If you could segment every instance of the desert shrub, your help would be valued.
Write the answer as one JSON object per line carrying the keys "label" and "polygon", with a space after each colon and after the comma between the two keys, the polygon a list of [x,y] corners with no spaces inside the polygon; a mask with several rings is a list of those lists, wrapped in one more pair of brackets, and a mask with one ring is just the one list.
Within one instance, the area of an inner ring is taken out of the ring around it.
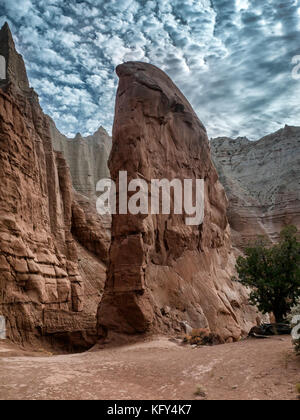
{"label": "desert shrub", "polygon": [[219,337],[215,334],[211,333],[210,330],[206,329],[193,329],[191,333],[185,336],[183,341],[191,345],[209,345],[218,344],[221,342],[220,341]]}
{"label": "desert shrub", "polygon": [[250,303],[257,306],[260,311],[264,313],[269,313],[273,312],[277,323],[282,323],[290,312],[292,307],[297,303],[300,296],[300,247],[299,234],[296,227],[292,226],[288,226],[282,230],[279,243],[274,245],[267,244],[266,240],[260,239],[253,245],[245,249],[245,257],[238,257],[236,268],[238,273],[238,279],[242,284],[251,288]]}
{"label": "desert shrub", "polygon": [[194,393],[195,396],[205,398],[206,396],[206,390],[200,385],[198,385],[195,392]]}

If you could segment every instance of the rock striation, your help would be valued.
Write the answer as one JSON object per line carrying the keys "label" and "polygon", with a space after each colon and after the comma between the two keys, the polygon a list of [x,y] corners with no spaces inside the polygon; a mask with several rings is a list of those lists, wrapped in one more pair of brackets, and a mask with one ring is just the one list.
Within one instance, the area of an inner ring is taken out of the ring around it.
{"label": "rock striation", "polygon": [[72,234],[82,245],[99,258],[106,264],[108,257],[108,251],[110,244],[111,216],[107,215],[101,216],[97,213],[96,208],[97,193],[96,188],[97,182],[101,179],[110,177],[108,166],[108,160],[112,145],[111,138],[102,126],[92,136],[82,137],[79,133],[72,139],[67,137],[60,133],[52,119],[47,116],[50,128],[53,149],[62,153],[70,169],[75,199],[73,205],[73,219]]}
{"label": "rock striation", "polygon": [[300,127],[285,126],[284,128],[255,142],[244,138],[231,139],[226,137],[213,139],[210,143],[213,159],[229,199],[228,216],[231,228],[233,241],[236,246],[242,248],[259,235],[267,236],[272,242],[278,239],[280,230],[287,224],[293,224],[300,228]]}
{"label": "rock striation", "polygon": [[[116,101],[112,151],[109,162],[111,176],[118,186],[120,171],[128,171],[128,181],[138,178],[145,180],[149,183],[151,179],[205,179],[205,215],[203,224],[196,226],[185,225],[185,215],[145,215],[117,214],[112,217],[112,240],[108,273],[104,295],[98,309],[98,334],[103,337],[117,333],[134,334],[157,331],[161,332],[182,331],[189,327],[209,329],[222,342],[237,340],[256,322],[257,313],[248,303],[245,289],[231,280],[235,260],[231,250],[229,227],[226,214],[227,200],[211,158],[206,130],[186,99],[165,73],[150,64],[131,62],[117,66],[119,84]],[[117,203],[120,196],[117,191]]]}
{"label": "rock striation", "polygon": [[68,138],[60,133],[52,119],[48,116],[53,146],[54,150],[62,151],[70,169],[73,185],[76,191],[89,198],[95,198],[96,194],[96,185],[99,180],[103,178],[109,178],[110,174],[107,164],[111,148],[111,138],[102,126],[92,136],[82,137],[79,133],[72,139]]}
{"label": "rock striation", "polygon": [[[48,117],[42,112],[36,93],[29,86],[24,63],[21,56],[16,52],[14,42],[7,23],[0,31],[0,54],[5,57],[7,68],[7,79],[1,82],[0,99],[0,314],[5,316],[8,338],[21,343],[34,343],[38,340],[59,344],[68,342],[79,350],[93,344],[95,336],[95,315],[106,275],[104,262],[106,261],[109,241],[102,232],[97,236],[101,228],[93,229],[93,223],[98,224],[95,218],[74,192],[69,168],[62,153],[53,150],[51,130]],[[77,240],[78,236],[82,236],[81,245]],[[80,234],[85,231],[85,238]]]}

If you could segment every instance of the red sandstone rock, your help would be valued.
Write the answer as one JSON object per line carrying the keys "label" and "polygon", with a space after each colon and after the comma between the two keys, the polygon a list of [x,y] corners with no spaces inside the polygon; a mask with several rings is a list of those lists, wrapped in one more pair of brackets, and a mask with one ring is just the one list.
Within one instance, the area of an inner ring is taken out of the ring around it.
{"label": "red sandstone rock", "polygon": [[247,292],[239,285],[231,281],[234,264],[229,235],[229,228],[226,215],[227,200],[212,162],[206,131],[186,99],[165,73],[150,64],[130,62],[121,65],[116,69],[119,79],[113,135],[113,145],[109,165],[112,178],[118,185],[119,171],[127,171],[129,180],[139,177],[148,181],[152,179],[205,179],[205,222],[199,226],[187,226],[182,215],[113,215],[109,270],[104,295],[98,310],[99,335],[105,335],[108,331],[131,334],[155,331],[165,332],[180,331],[184,322],[195,328],[208,328],[223,341],[238,340],[256,321],[256,311],[247,304]]}
{"label": "red sandstone rock", "polygon": [[72,233],[76,240],[84,246],[88,250],[100,259],[103,263],[107,264],[110,244],[110,237],[111,217],[100,216],[96,210],[96,201],[92,198],[88,198],[75,191],[74,194],[74,198],[72,208]]}
{"label": "red sandstone rock", "polygon": [[[5,316],[6,320],[8,338],[18,342],[33,342],[38,338],[61,338],[65,340],[74,335],[77,346],[82,347],[92,343],[96,325],[95,316],[105,278],[105,268],[102,261],[106,261],[109,241],[99,227],[94,229],[92,225],[97,225],[97,218],[82,210],[73,190],[69,169],[62,154],[53,150],[49,121],[40,108],[37,95],[29,86],[22,57],[16,53],[14,43],[9,29],[6,24],[0,32],[0,54],[4,56],[7,62],[7,80],[3,82],[0,91],[0,314]],[[78,235],[82,246],[76,242]],[[83,216],[80,220],[78,213]]]}

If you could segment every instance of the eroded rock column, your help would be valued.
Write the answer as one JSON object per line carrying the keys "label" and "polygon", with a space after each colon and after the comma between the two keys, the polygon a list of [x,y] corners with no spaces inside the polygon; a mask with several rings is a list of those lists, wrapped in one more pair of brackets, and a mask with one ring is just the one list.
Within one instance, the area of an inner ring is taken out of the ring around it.
{"label": "eroded rock column", "polygon": [[201,225],[189,226],[185,223],[186,214],[154,215],[113,215],[109,270],[104,296],[99,306],[98,317],[99,335],[114,332],[132,334],[150,331],[180,331],[186,323],[195,328],[208,328],[220,337],[220,341],[236,340],[255,322],[256,312],[247,304],[247,295],[244,289],[231,281],[234,264],[226,215],[227,200],[211,160],[206,130],[186,99],[165,73],[150,64],[131,62],[118,66],[119,86],[117,94],[113,132],[113,145],[109,165],[112,178],[118,184],[120,171],[127,171],[128,181],[139,178],[148,182],[149,188],[151,179],[205,180],[205,212],[204,221]]}

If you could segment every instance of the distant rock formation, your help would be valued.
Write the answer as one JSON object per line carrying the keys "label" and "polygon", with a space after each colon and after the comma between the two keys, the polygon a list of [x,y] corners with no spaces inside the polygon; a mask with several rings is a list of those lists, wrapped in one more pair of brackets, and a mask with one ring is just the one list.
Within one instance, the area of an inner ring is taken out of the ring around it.
{"label": "distant rock formation", "polygon": [[300,228],[300,127],[286,127],[257,141],[250,141],[246,138],[231,139],[226,137],[213,139],[210,143],[213,159],[229,199],[228,216],[232,232],[233,241],[236,246],[243,247],[260,235],[264,235],[273,241],[277,241],[281,228],[288,224],[293,224]]}
{"label": "distant rock formation", "polygon": [[52,119],[48,116],[53,146],[55,150],[62,152],[70,168],[73,185],[76,191],[87,197],[92,198],[96,197],[96,185],[99,180],[110,176],[109,170],[107,164],[111,148],[111,138],[102,126],[93,135],[84,138],[78,133],[74,139],[68,138],[60,133]]}
{"label": "distant rock formation", "polygon": [[[0,54],[6,59],[7,71],[7,79],[1,82],[0,97],[0,314],[5,316],[8,338],[21,343],[35,343],[36,339],[54,343],[68,343],[78,349],[92,345],[95,339],[96,327],[95,317],[106,275],[104,263],[107,259],[109,239],[97,224],[96,217],[89,208],[89,203],[83,204],[84,198],[78,196],[74,193],[69,169],[62,153],[54,152],[49,120],[42,112],[36,93],[29,86],[24,63],[21,56],[16,52],[14,42],[7,23],[0,31]],[[81,236],[80,244],[75,240]],[[97,225],[97,229],[93,227],[93,223]]]}
{"label": "distant rock formation", "polygon": [[73,236],[86,248],[101,259],[105,263],[107,263],[108,251],[110,244],[111,218],[109,215],[99,216],[96,210],[96,198],[97,200],[96,186],[98,181],[104,178],[110,178],[110,173],[108,167],[108,160],[112,144],[111,138],[102,126],[92,136],[82,137],[79,133],[72,139],[67,137],[60,133],[52,119],[48,115],[47,117],[49,124],[53,149],[62,153],[70,169],[74,194],[76,198],[73,205],[73,219],[77,222],[73,224],[72,231]]}
{"label": "distant rock formation", "polygon": [[198,328],[208,328],[223,342],[238,340],[256,321],[257,312],[248,303],[245,289],[231,280],[235,260],[231,250],[228,221],[226,215],[227,201],[211,159],[206,131],[186,99],[165,73],[150,64],[131,62],[116,67],[119,78],[113,134],[113,145],[109,165],[112,179],[118,184],[119,171],[128,171],[128,179],[142,178],[149,183],[151,179],[193,179],[200,178],[205,180],[205,222],[199,226],[187,226],[184,221],[185,215],[113,215],[112,240],[108,273],[105,291],[98,310],[98,323],[99,335],[105,336],[111,333],[135,334],[150,331],[171,332],[184,330],[183,325]]}

